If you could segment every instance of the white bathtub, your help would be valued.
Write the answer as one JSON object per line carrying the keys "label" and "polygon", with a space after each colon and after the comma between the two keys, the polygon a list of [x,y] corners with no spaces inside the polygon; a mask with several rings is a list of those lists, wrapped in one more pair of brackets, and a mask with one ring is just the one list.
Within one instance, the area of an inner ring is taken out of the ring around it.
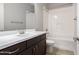
{"label": "white bathtub", "polygon": [[55,41],[55,47],[66,50],[73,51],[75,50],[75,44],[73,38],[65,37],[64,38],[62,37],[58,38],[60,37],[56,38],[58,37],[53,38],[55,37],[47,37],[48,40],[51,40]]}

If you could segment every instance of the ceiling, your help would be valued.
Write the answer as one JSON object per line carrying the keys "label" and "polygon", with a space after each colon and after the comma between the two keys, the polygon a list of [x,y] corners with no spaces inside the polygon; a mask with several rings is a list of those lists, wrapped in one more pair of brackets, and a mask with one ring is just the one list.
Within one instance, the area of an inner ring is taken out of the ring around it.
{"label": "ceiling", "polygon": [[73,4],[71,3],[45,3],[46,8],[49,9],[53,9],[62,7],[71,6]]}
{"label": "ceiling", "polygon": [[[48,9],[52,9],[64,7],[68,6],[72,6],[73,3],[41,3],[40,4],[44,6]],[[34,3],[29,3],[25,4],[28,5],[34,8]],[[39,4],[39,3],[38,3],[38,4]]]}

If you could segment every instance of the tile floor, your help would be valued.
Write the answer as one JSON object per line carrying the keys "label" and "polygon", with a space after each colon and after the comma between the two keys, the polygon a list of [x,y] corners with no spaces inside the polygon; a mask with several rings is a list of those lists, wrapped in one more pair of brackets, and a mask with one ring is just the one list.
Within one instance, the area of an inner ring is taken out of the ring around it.
{"label": "tile floor", "polygon": [[59,49],[54,47],[53,49],[54,50],[50,52],[48,48],[47,50],[47,54],[45,55],[74,55],[74,52],[73,51],[63,50]]}

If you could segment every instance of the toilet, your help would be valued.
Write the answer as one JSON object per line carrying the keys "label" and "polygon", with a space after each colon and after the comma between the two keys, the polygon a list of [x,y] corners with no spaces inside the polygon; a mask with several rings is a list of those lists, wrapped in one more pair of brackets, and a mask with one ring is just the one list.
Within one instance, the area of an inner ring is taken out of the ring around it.
{"label": "toilet", "polygon": [[52,52],[53,52],[55,42],[52,40],[46,40],[47,46],[47,52],[51,53]]}

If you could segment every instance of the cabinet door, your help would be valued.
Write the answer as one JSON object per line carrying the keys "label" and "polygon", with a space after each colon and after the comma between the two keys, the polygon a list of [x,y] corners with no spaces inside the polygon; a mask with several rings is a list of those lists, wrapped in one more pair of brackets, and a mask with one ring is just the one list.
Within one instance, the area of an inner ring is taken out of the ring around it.
{"label": "cabinet door", "polygon": [[43,40],[38,43],[38,44],[34,46],[33,50],[33,54],[36,55],[41,55],[46,54],[46,40]]}
{"label": "cabinet door", "polygon": [[33,55],[39,55],[39,45],[38,44],[34,46],[32,52],[33,50]]}
{"label": "cabinet door", "polygon": [[39,50],[38,49],[39,53],[40,54],[46,54],[46,40],[42,40],[38,45],[40,46],[38,46]]}

